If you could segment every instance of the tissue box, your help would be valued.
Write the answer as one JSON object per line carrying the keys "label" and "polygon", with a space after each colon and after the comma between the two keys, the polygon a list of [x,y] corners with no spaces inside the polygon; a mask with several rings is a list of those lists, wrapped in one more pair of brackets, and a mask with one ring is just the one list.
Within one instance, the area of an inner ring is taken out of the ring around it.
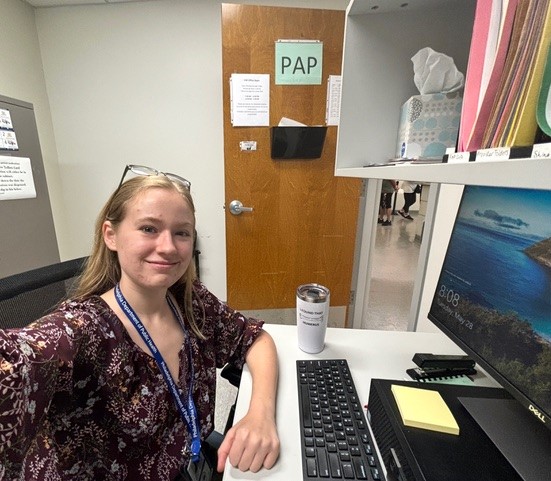
{"label": "tissue box", "polygon": [[461,90],[445,94],[441,93],[414,96],[402,105],[396,154],[397,158],[406,158],[410,159],[421,158],[441,158],[446,152],[447,148],[456,146],[460,119],[463,94]]}

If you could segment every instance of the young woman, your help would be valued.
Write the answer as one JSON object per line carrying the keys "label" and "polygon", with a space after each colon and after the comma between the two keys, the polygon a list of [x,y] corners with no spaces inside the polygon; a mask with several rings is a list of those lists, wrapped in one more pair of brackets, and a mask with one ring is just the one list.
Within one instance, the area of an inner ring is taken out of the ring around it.
{"label": "young woman", "polygon": [[[262,321],[247,318],[222,303],[196,279],[194,260],[195,213],[188,180],[140,166],[128,166],[118,189],[111,196],[97,219],[93,249],[74,296],[51,313],[23,329],[0,331],[0,479],[157,481],[189,478],[186,470],[201,462],[200,446],[213,429],[216,370],[229,362],[239,366],[247,362],[253,378],[253,391],[248,413],[227,434],[218,452],[218,472],[223,470],[226,460],[243,471],[272,467],[280,452],[275,420],[275,402],[277,379],[277,354],[272,338],[262,329]],[[121,183],[128,170],[140,175]]]}
{"label": "young woman", "polygon": [[409,209],[416,201],[416,195],[415,190],[418,184],[414,184],[409,181],[402,181],[401,187],[403,191],[404,199],[404,204],[401,210],[398,211],[398,214],[405,218],[409,220],[413,220],[413,217],[409,213]]}

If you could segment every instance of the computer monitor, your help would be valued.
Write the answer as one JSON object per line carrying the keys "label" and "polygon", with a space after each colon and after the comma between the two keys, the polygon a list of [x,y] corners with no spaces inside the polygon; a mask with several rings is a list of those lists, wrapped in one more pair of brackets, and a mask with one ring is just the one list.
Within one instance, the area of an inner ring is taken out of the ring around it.
{"label": "computer monitor", "polygon": [[[539,463],[542,452],[547,459],[551,457],[551,308],[551,191],[477,186],[466,186],[464,190],[428,318],[470,355],[516,399],[471,405],[467,399],[466,408],[519,472],[530,468],[530,463]],[[513,459],[513,451],[520,448],[521,459]],[[530,474],[523,475],[523,479],[534,479]],[[523,425],[527,428],[524,434],[519,433]],[[526,446],[533,441],[536,446]],[[531,460],[527,456],[537,457]]]}

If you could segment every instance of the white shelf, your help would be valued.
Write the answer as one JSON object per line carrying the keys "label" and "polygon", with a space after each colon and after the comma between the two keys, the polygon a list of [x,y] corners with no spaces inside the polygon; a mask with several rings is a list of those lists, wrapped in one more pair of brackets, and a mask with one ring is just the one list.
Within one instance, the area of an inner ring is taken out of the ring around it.
{"label": "white shelf", "polygon": [[493,162],[483,161],[455,164],[391,165],[387,167],[363,167],[371,163],[385,163],[396,155],[397,135],[401,105],[411,96],[419,93],[414,84],[411,58],[419,49],[427,46],[451,56],[461,72],[466,71],[476,0],[352,0],[347,9],[343,63],[343,80],[341,96],[341,116],[338,134],[335,175],[345,177],[409,180],[430,183],[487,185],[547,189],[551,188],[551,160],[539,159],[518,159]]}
{"label": "white shelf", "polygon": [[543,159],[514,159],[504,161],[456,163],[452,164],[442,163],[436,164],[398,165],[352,168],[337,168],[335,173],[337,176],[382,179],[408,180],[429,183],[462,184],[514,187],[526,188],[551,189],[551,160]]}
{"label": "white shelf", "polygon": [[[401,107],[411,96],[419,94],[414,82],[414,73],[411,59],[420,49],[428,47],[452,57],[458,69],[465,73],[468,60],[476,0],[412,0],[408,2],[393,0],[354,0],[348,7],[346,21],[342,74],[341,108],[336,159],[337,170],[345,168],[360,168],[369,163],[382,163],[395,156]],[[376,4],[380,4],[378,10],[371,10]],[[400,8],[403,3],[408,3],[408,7]]]}

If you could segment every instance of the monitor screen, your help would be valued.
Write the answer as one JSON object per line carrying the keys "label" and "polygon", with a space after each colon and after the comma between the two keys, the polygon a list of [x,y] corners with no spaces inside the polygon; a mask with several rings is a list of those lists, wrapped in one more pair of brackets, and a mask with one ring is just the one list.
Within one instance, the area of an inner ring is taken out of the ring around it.
{"label": "monitor screen", "polygon": [[431,320],[479,363],[482,367],[527,408],[534,418],[544,423],[550,430],[551,400],[551,191],[473,186],[466,186],[463,195],[429,314]]}

